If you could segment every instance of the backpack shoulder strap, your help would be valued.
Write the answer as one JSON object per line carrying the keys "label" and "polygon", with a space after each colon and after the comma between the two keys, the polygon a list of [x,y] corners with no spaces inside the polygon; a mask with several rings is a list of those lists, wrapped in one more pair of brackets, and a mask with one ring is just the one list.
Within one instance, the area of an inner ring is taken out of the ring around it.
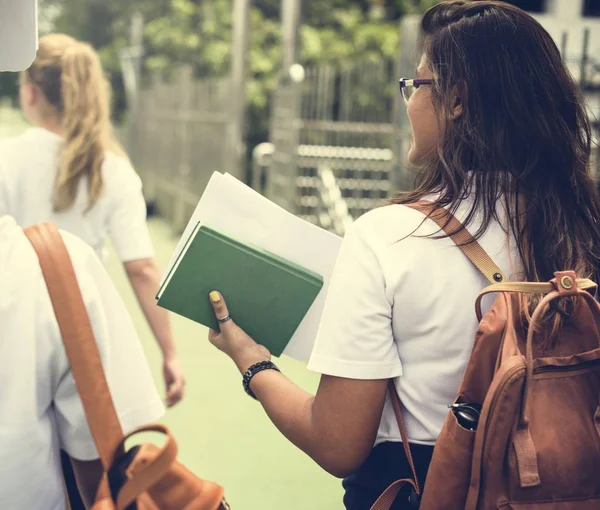
{"label": "backpack shoulder strap", "polygon": [[407,432],[402,414],[402,406],[393,379],[388,380],[388,390],[390,395],[394,413],[396,417],[400,433],[402,443],[406,458],[411,469],[412,478],[406,478],[397,480],[388,486],[371,507],[370,510],[390,510],[400,490],[406,485],[411,485],[414,493],[413,497],[418,501],[421,496],[421,489],[411,451]]}
{"label": "backpack shoulder strap", "polygon": [[435,222],[450,238],[473,264],[486,278],[490,283],[494,284],[508,281],[507,277],[480,245],[471,235],[465,227],[449,212],[445,208],[437,207],[432,203],[427,201],[420,201],[415,203],[405,205],[422,213]]}
{"label": "backpack shoulder strap", "polygon": [[[436,207],[433,203],[426,201],[419,202],[405,205],[420,212],[434,221],[450,238],[481,273],[493,284],[506,281],[506,277],[502,271],[480,245],[454,216],[443,208]],[[418,500],[421,495],[421,489],[411,452],[407,433],[402,414],[402,406],[393,381],[389,380],[388,387],[406,457],[412,472],[412,478],[398,480],[388,486],[371,508],[371,510],[389,510],[401,488],[407,484],[412,486]]]}
{"label": "backpack shoulder strap", "polygon": [[91,325],[68,251],[56,226],[50,223],[45,223],[25,229],[25,233],[37,253],[71,368],[93,438],[105,470],[111,467],[115,455],[120,447],[123,434],[110,392]]}

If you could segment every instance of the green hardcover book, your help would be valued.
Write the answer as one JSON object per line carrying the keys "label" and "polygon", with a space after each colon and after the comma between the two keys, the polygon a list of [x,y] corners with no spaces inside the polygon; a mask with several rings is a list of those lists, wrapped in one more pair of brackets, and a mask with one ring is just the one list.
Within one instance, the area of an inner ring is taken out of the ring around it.
{"label": "green hardcover book", "polygon": [[247,244],[209,227],[199,223],[184,246],[172,270],[165,280],[157,297],[159,306],[218,331],[219,327],[207,296],[211,290],[219,290],[226,300],[230,314],[235,322],[259,343],[267,347],[274,356],[280,356],[323,286],[323,277],[258,247]]}

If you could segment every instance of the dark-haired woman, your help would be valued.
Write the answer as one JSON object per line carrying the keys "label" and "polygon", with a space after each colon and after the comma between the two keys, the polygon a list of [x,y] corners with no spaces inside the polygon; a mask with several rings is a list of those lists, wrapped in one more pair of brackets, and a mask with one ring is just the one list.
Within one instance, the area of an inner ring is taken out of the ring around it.
{"label": "dark-haired woman", "polygon": [[[600,269],[600,203],[589,172],[590,128],[577,86],[567,70],[551,37],[530,15],[508,4],[490,1],[440,3],[429,10],[422,19],[422,57],[414,76],[400,81],[413,133],[409,158],[420,170],[416,189],[357,219],[346,235],[328,293],[326,308],[308,368],[323,374],[316,396],[305,393],[267,362],[269,354],[230,320],[223,322],[220,335],[211,331],[210,341],[233,359],[242,374],[253,366],[249,388],[284,435],[333,475],[344,478],[346,509],[367,510],[391,481],[411,476],[386,388],[391,377],[403,405],[403,415],[421,485],[425,478],[434,445],[466,366],[477,326],[472,304],[487,282],[449,238],[442,236],[436,223],[405,205],[425,198],[453,213],[511,280],[548,281],[556,270],[568,268],[596,280]],[[228,317],[225,298],[215,291],[210,296],[218,318]],[[402,492],[392,508],[405,508],[407,497]]]}

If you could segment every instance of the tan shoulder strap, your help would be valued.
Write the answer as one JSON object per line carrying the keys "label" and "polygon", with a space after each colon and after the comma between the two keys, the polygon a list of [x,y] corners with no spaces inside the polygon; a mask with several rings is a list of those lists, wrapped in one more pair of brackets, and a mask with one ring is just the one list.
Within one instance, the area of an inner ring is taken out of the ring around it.
{"label": "tan shoulder strap", "polygon": [[114,457],[120,447],[123,434],[112,399],[91,325],[69,254],[57,227],[49,223],[26,228],[25,233],[37,253],[39,261],[47,286],[71,368],[91,432],[103,465],[106,471],[111,467]]}
{"label": "tan shoulder strap", "polygon": [[480,245],[454,216],[444,208],[436,207],[433,203],[426,201],[420,201],[415,203],[405,205],[422,213],[435,222],[450,238],[481,273],[493,284],[508,281],[507,277]]}
{"label": "tan shoulder strap", "polygon": [[[506,281],[506,277],[502,271],[493,261],[480,245],[454,216],[443,208],[437,208],[431,202],[421,201],[405,205],[422,213],[434,221],[451,239],[480,272],[493,284]],[[407,484],[413,487],[417,495],[421,497],[421,490],[410,448],[408,437],[402,414],[401,403],[392,379],[390,379],[388,389],[390,394],[395,415],[397,420],[405,454],[411,469],[413,478],[398,480],[387,487],[370,510],[389,510],[401,488]]]}
{"label": "tan shoulder strap", "polygon": [[[508,282],[504,283],[494,284],[483,289],[477,297],[475,305],[477,320],[481,321],[482,317],[481,302],[484,296],[491,293],[503,292],[524,293],[529,293],[548,294],[555,291],[556,287],[551,282]],[[596,283],[589,279],[576,279],[578,289],[582,290],[595,291],[598,287]]]}
{"label": "tan shoulder strap", "polygon": [[411,469],[412,475],[412,479],[401,479],[394,482],[388,486],[372,506],[370,510],[389,510],[394,502],[400,490],[407,484],[412,486],[419,497],[421,496],[421,491],[417,474],[409,443],[408,436],[402,414],[401,402],[394,384],[394,379],[388,380],[388,390],[390,395],[393,408],[399,428],[401,438],[406,457]]}
{"label": "tan shoulder strap", "polygon": [[401,402],[396,389],[393,379],[390,379],[388,384],[394,411],[399,427],[399,429],[404,450],[414,478],[414,487],[418,495],[420,495],[420,486],[411,452],[406,428],[402,414]]}

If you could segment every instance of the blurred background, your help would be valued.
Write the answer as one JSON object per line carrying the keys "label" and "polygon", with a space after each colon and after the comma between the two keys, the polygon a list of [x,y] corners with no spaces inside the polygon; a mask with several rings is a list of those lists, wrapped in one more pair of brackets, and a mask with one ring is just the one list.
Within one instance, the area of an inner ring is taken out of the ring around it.
{"label": "blurred background", "polygon": [[[406,161],[408,125],[396,81],[414,74],[419,15],[436,0],[154,0],[39,0],[40,33],[62,31],[97,47],[113,87],[113,116],[121,139],[143,181],[158,260],[164,267],[213,170],[231,173],[294,214],[342,235],[350,222],[399,190],[410,188],[414,177]],[[204,328],[175,316],[174,328],[188,382],[186,398],[164,420],[174,431],[180,445],[180,457],[194,472],[223,484],[233,508],[272,510],[341,508],[341,483],[326,474],[279,435],[256,404],[244,395],[233,365],[209,347]],[[549,31],[587,98],[597,143],[600,134],[600,0],[515,0],[510,2],[532,13]],[[18,134],[27,127],[18,109],[16,73],[0,73],[0,138]],[[134,318],[159,384],[160,356],[117,259],[113,256],[108,267]],[[319,381],[299,363],[283,358],[279,364],[292,379],[311,392]],[[593,163],[596,178],[600,177],[600,159],[596,148]]]}
{"label": "blurred background", "polygon": [[[185,223],[213,170],[227,171],[250,184],[292,212],[342,233],[346,224],[399,189],[410,188],[413,178],[404,158],[407,126],[402,102],[397,93],[397,78],[413,76],[419,14],[437,0],[178,0],[40,0],[40,32],[61,31],[92,43],[100,52],[114,89],[113,111],[121,139],[143,179],[148,202],[178,230]],[[531,12],[551,33],[588,98],[592,115],[597,116],[600,93],[600,0],[515,0],[511,2]],[[10,72],[0,76],[0,95],[15,107],[16,79]],[[0,124],[0,137],[18,128],[18,117],[4,107]]]}

